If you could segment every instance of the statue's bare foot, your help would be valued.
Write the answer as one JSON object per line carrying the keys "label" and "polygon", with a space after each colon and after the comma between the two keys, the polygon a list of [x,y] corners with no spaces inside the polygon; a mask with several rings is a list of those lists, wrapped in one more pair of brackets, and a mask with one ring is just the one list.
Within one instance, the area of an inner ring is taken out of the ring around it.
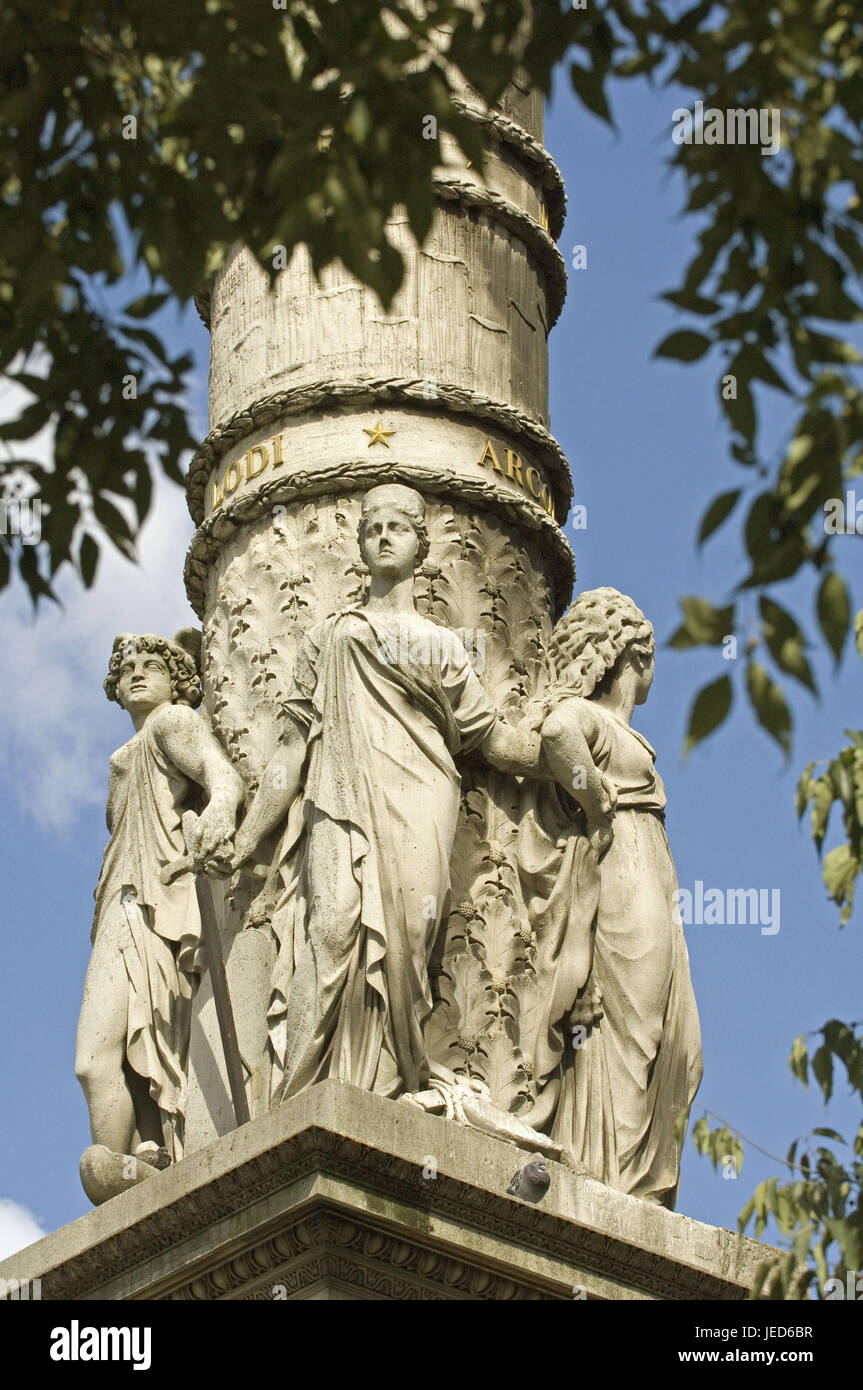
{"label": "statue's bare foot", "polygon": [[481,1131],[517,1144],[521,1148],[540,1153],[559,1162],[562,1158],[562,1146],[544,1134],[536,1130],[516,1115],[494,1105],[489,1097],[471,1091],[460,1097],[461,1118],[464,1122]]}
{"label": "statue's bare foot", "polygon": [[502,1110],[493,1103],[487,1089],[482,1083],[465,1081],[439,1067],[430,1088],[422,1092],[402,1095],[400,1099],[418,1106],[428,1113],[436,1113],[496,1137],[516,1144],[520,1147],[558,1161],[567,1162],[561,1145],[535,1129],[513,1113]]}
{"label": "statue's bare foot", "polygon": [[100,1205],[157,1173],[158,1167],[152,1160],[151,1154],[167,1153],[152,1144],[145,1155],[139,1151],[134,1155],[113,1152],[104,1145],[93,1145],[86,1149],[80,1161],[79,1171],[84,1191],[94,1205]]}

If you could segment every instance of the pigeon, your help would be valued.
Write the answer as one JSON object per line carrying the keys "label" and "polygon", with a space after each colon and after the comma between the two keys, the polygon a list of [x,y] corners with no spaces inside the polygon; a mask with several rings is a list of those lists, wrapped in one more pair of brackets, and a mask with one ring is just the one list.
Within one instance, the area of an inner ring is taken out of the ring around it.
{"label": "pigeon", "polygon": [[158,1171],[162,1171],[171,1165],[171,1159],[166,1149],[160,1146],[154,1141],[144,1141],[138,1145],[135,1151],[135,1157]]}
{"label": "pigeon", "polygon": [[507,1189],[507,1193],[526,1201],[535,1203],[541,1201],[548,1191],[551,1180],[546,1164],[541,1158],[530,1162],[517,1170]]}

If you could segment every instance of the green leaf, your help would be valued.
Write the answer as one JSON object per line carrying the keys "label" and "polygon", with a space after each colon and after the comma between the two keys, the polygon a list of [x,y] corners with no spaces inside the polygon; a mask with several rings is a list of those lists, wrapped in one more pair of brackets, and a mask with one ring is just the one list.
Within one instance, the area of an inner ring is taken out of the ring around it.
{"label": "green leaf", "polygon": [[93,511],[97,520],[104,529],[116,547],[130,560],[136,560],[133,533],[125,517],[103,494],[95,494],[93,498]]}
{"label": "green leaf", "polygon": [[588,109],[607,123],[613,127],[614,123],[604,90],[603,74],[594,69],[587,69],[573,62],[570,68],[570,74],[573,87],[578,97]]}
{"label": "green leaf", "polygon": [[794,437],[789,445],[786,456],[786,461],[789,466],[794,467],[810,455],[815,441],[811,434],[802,434]]}
{"label": "green leaf", "polygon": [[838,246],[857,272],[863,272],[863,245],[856,229],[836,224],[832,227],[832,232]]}
{"label": "green leaf", "polygon": [[786,394],[790,394],[790,389],[786,381],[776,370],[767,358],[764,353],[750,344],[745,344],[738,357],[739,369],[745,373],[748,379],[756,379]]}
{"label": "green leaf", "polygon": [[699,1153],[707,1153],[709,1148],[710,1132],[709,1122],[706,1116],[702,1115],[696,1122],[691,1131],[691,1136],[693,1144]]}
{"label": "green leaf", "polygon": [[811,792],[812,800],[811,823],[811,831],[813,839],[819,852],[823,843],[830,812],[834,799],[834,788],[832,780],[828,773],[812,783]]}
{"label": "green leaf", "polygon": [[629,77],[651,72],[662,60],[662,55],[659,51],[655,53],[640,53],[633,57],[625,59],[615,66],[614,72],[617,77]]}
{"label": "green leaf", "polygon": [[768,597],[762,596],[759,603],[762,620],[762,629],[768,649],[781,670],[793,676],[816,694],[816,686],[810,665],[803,653],[805,638],[798,624],[790,613]]}
{"label": "green leaf", "polygon": [[678,308],[703,315],[713,315],[719,311],[720,305],[718,301],[701,296],[694,290],[682,290],[663,294],[661,298]]}
{"label": "green leaf", "polygon": [[812,772],[816,764],[812,760],[805,768],[799,779],[795,794],[795,807],[798,819],[802,818],[812,793]]}
{"label": "green leaf", "polygon": [[129,303],[121,312],[124,316],[135,318],[147,318],[163,306],[171,296],[167,293],[144,295]]}
{"label": "green leaf", "polygon": [[854,795],[853,754],[851,750],[843,750],[839,757],[831,761],[828,772],[834,788],[835,797],[842,802],[845,808],[850,811],[853,807]]}
{"label": "green leaf", "polygon": [[368,104],[363,97],[354,96],[348,116],[345,122],[345,128],[358,145],[365,145],[373,125],[372,116]]}
{"label": "green leaf", "polygon": [[840,918],[840,925],[845,926],[851,914],[853,907],[856,874],[861,870],[859,862],[846,843],[833,849],[825,856],[822,869],[825,886],[831,897],[842,910]]}
{"label": "green leaf", "polygon": [[823,634],[833,653],[836,664],[838,667],[849,628],[851,615],[851,606],[847,588],[843,579],[835,570],[831,570],[825,576],[820,586],[817,597],[817,618]]}
{"label": "green leaf", "polygon": [[696,596],[687,596],[679,600],[684,616],[684,622],[668,642],[675,649],[685,649],[700,645],[720,645],[725,638],[733,634],[735,613],[733,604],[717,610],[709,600]]}
{"label": "green leaf", "polygon": [[683,756],[687,756],[694,746],[715,731],[725,720],[731,707],[733,691],[730,678],[726,675],[706,686],[698,693],[691,709]]}
{"label": "green leaf", "polygon": [[673,1130],[675,1139],[678,1144],[682,1143],[685,1136],[689,1121],[691,1109],[691,1103],[679,1111],[674,1121],[674,1125]]}
{"label": "green leaf", "polygon": [[134,328],[124,327],[123,331],[126,337],[145,346],[162,365],[166,367],[169,365],[165,346],[155,333],[145,328]]}
{"label": "green leaf", "polygon": [[756,429],[756,415],[754,398],[748,380],[738,371],[734,370],[736,363],[732,362],[730,374],[736,376],[736,391],[734,396],[728,396],[723,392],[720,396],[722,407],[734,432],[740,435],[749,447],[753,447]]}
{"label": "green leaf", "polygon": [[95,578],[99,557],[99,548],[97,543],[91,535],[85,532],[82,538],[79,550],[79,565],[83,584],[88,588],[92,587]]}
{"label": "green leaf", "polygon": [[701,358],[709,348],[712,341],[704,335],[691,330],[678,330],[670,335],[656,348],[654,356],[674,359],[686,362],[692,362]]}
{"label": "green leaf", "polygon": [[790,752],[792,723],[790,713],[780,687],[771,681],[763,666],[751,660],[747,667],[747,687],[751,703],[759,723],[780,745],[787,756]]}
{"label": "green leaf", "polygon": [[824,1094],[825,1101],[829,1101],[832,1093],[833,1081],[833,1055],[829,1048],[822,1044],[815,1053],[812,1059],[812,1067],[813,1073]]}
{"label": "green leaf", "polygon": [[789,1068],[794,1076],[808,1086],[808,1049],[803,1035],[799,1035],[794,1041],[789,1058]]}
{"label": "green leaf", "polygon": [[720,527],[730,515],[741,495],[742,489],[736,489],[718,495],[710,504],[702,519],[698,535],[697,542],[699,547]]}

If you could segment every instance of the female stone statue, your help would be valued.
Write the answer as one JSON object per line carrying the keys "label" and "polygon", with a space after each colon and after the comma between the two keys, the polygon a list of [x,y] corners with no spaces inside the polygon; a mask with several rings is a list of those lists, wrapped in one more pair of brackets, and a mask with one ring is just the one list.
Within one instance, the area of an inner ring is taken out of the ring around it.
{"label": "female stone statue", "polygon": [[651,745],[629,724],[634,707],[647,699],[654,673],[654,629],[630,598],[609,587],[582,593],[555,629],[550,657],[552,676],[541,733],[544,760],[559,785],[535,784],[535,806],[524,816],[519,834],[520,866],[549,974],[546,1011],[536,1054],[537,1102],[525,1117],[536,1128],[549,1128],[566,1153],[611,1186],[673,1207],[676,1196],[683,1135],[675,1132],[675,1120],[691,1103],[701,1078],[700,1032],[682,926],[675,910],[677,881],[664,826],[665,794]]}
{"label": "female stone statue", "polygon": [[[107,813],[110,836],[95,894],[93,942],[77,1036],[76,1070],[88,1103],[93,1144],[82,1160],[82,1180],[90,1198],[97,1202],[148,1174],[144,1165],[119,1160],[135,1154],[156,1168],[182,1156],[184,1099],[191,999],[200,969],[200,923],[192,872],[184,872],[165,885],[159,871],[189,854],[196,866],[223,864],[230,858],[232,836],[244,786],[204,721],[193,712],[201,697],[196,659],[183,644],[198,635],[188,631],[170,640],[154,635],[121,634],[115,639],[104,686],[107,696],[129,712],[136,732],[111,758]],[[192,844],[185,842],[181,817],[200,787],[207,800],[200,817],[186,820]]]}
{"label": "female stone statue", "polygon": [[325,1078],[334,1077],[388,1097],[424,1091],[431,1077],[423,1030],[432,1006],[427,964],[448,901],[450,857],[459,809],[460,781],[453,757],[477,746],[494,765],[509,770],[521,766],[522,737],[498,719],[457,635],[418,615],[413,596],[413,572],[429,552],[424,503],[420,493],[399,484],[374,487],[363,498],[359,531],[360,551],[371,575],[366,604],[341,611],[308,629],[296,658],[293,689],[286,703],[283,741],[266,769],[248,815],[236,837],[236,866],[250,857],[259,841],[283,821],[292,803],[301,816],[294,908],[295,931],[285,933],[275,974],[270,1023],[276,1061],[274,1094],[282,1100]]}

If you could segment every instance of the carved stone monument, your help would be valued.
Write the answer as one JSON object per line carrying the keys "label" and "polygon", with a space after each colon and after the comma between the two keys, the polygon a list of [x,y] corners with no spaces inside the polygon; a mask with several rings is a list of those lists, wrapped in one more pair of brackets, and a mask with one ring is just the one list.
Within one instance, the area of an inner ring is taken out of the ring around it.
{"label": "carved stone monument", "polygon": [[743,1298],[762,1247],[673,1215],[686,1119],[701,1076],[700,1038],[654,751],[629,722],[653,680],[654,630],[632,600],[608,587],[572,596],[574,561],[562,530],[571,497],[569,469],[547,426],[547,335],[563,305],[562,180],[543,147],[540,97],[514,87],[492,112],[465,91],[460,105],[486,132],[485,179],[454,156],[438,173],[436,221],[420,250],[397,219],[391,230],[409,270],[389,312],[338,267],[317,280],[301,250],[271,288],[247,250],[237,247],[200,304],[211,328],[210,433],[192,461],[187,488],[197,530],[185,565],[188,596],[203,626],[200,716],[196,665],[177,640],[118,637],[105,689],[131,713],[137,733],[112,759],[109,845],[99,883],[93,954],[81,1023],[78,1066],[94,1125],[81,1176],[98,1209],[7,1265],[36,1260],[46,1297],[257,1298]]}
{"label": "carved stone monument", "polygon": [[[189,468],[189,504],[198,528],[186,565],[187,590],[204,627],[204,711],[250,789],[254,789],[280,738],[297,655],[306,632],[334,612],[362,599],[365,569],[357,540],[361,496],[373,485],[400,481],[424,497],[429,549],[416,574],[415,601],[419,615],[460,634],[493,707],[517,719],[547,680],[546,655],[553,622],[569,601],[575,566],[562,530],[572,493],[569,467],[548,429],[547,336],[562,307],[566,272],[554,239],[563,227],[564,195],[559,173],[542,145],[542,101],[536,93],[511,89],[497,112],[484,111],[468,92],[463,105],[487,132],[488,159],[484,181],[451,150],[437,181],[439,206],[428,240],[419,251],[401,222],[391,232],[407,263],[406,281],[389,311],[341,269],[332,268],[316,283],[307,256],[299,251],[272,290],[248,252],[238,248],[213,284],[205,308],[211,328],[211,432]],[[450,861],[451,904],[447,929],[429,966],[436,1007],[428,1029],[429,1045],[442,1065],[484,1087],[505,1112],[534,1100],[530,1063],[540,994],[533,937],[521,891],[515,853],[520,793],[516,777],[471,756],[460,758],[461,810]],[[266,1018],[277,943],[269,923],[249,926],[247,885],[222,904],[224,941],[253,1116],[267,1109],[271,1085]],[[197,1007],[202,1032],[193,1029],[188,1144],[205,1143],[234,1123],[223,1075],[216,1074],[216,1026],[205,990]]]}
{"label": "carved stone monument", "polygon": [[[180,632],[172,639],[126,633],[116,637],[105,684],[106,695],[129,711],[136,733],[111,759],[107,814],[110,836],[96,890],[92,945],[78,1030],[76,1070],[88,1102],[93,1143],[81,1160],[82,1184],[94,1203],[104,1201],[183,1156],[186,1081],[192,998],[202,969],[200,923],[192,876],[188,870],[167,881],[160,871],[190,851],[206,865],[230,858],[230,843],[244,786],[205,722],[192,712],[201,699],[195,634]],[[193,787],[206,797],[206,807],[197,818],[187,802]]]}

